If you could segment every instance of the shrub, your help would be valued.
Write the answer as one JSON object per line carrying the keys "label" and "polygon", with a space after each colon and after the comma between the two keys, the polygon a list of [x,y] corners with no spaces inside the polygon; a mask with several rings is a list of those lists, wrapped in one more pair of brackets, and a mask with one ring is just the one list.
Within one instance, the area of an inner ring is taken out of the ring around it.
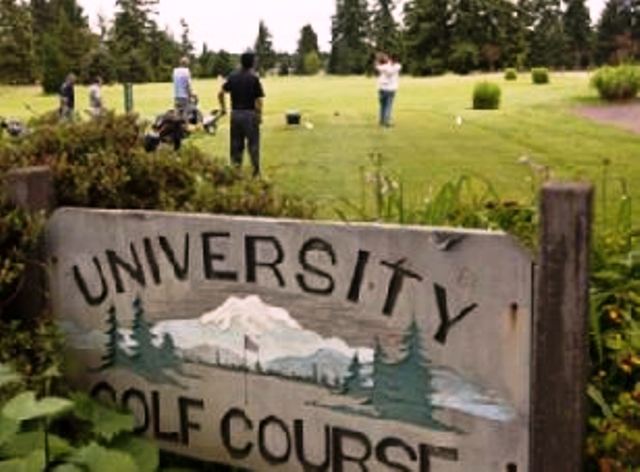
{"label": "shrub", "polygon": [[549,72],[547,68],[541,68],[532,68],[531,71],[532,80],[533,84],[546,84],[550,82]]}
{"label": "shrub", "polygon": [[483,110],[498,109],[500,104],[501,90],[498,85],[487,81],[484,81],[477,84],[474,89],[473,96],[473,108],[477,110]]}
{"label": "shrub", "polygon": [[637,95],[640,88],[640,68],[636,66],[628,65],[614,67],[606,66],[601,68],[596,71],[591,80],[591,85],[596,88],[601,98],[607,100],[620,100],[633,98]]}
{"label": "shrub", "polygon": [[272,184],[263,180],[256,180],[187,144],[179,153],[164,147],[154,153],[145,153],[140,142],[141,126],[134,115],[120,116],[108,115],[101,119],[88,122],[59,124],[44,118],[32,122],[32,132],[20,141],[7,141],[0,148],[0,173],[12,167],[47,164],[53,171],[57,200],[60,205],[102,208],[120,208],[177,211],[192,211],[304,218],[312,218],[316,208],[299,197],[276,192]]}
{"label": "shrub", "polygon": [[508,81],[513,81],[517,80],[518,76],[517,72],[515,68],[509,68],[505,70],[504,78]]}

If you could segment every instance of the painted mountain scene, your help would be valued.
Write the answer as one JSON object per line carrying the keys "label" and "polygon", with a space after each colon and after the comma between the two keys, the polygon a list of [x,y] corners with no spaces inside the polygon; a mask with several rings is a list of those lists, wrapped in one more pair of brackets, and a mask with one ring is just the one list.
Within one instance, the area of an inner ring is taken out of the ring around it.
{"label": "painted mountain scene", "polygon": [[153,383],[181,386],[185,379],[197,380],[199,376],[190,372],[194,366],[241,372],[248,376],[275,377],[292,383],[314,385],[317,396],[306,401],[306,405],[347,414],[406,423],[438,431],[465,433],[459,428],[438,419],[438,412],[451,410],[496,422],[510,421],[515,415],[513,408],[504,400],[449,368],[432,364],[415,319],[408,325],[400,344],[392,351],[400,353],[391,357],[380,339],[371,339],[371,346],[351,346],[338,337],[327,338],[302,326],[283,308],[267,305],[256,294],[242,298],[231,296],[220,306],[193,319],[165,320],[153,325],[146,321],[143,304],[138,298],[132,304],[133,322],[131,327],[121,326],[114,308],[108,312],[104,331],[81,332],[69,322],[63,322],[62,326],[75,349],[102,350],[101,363],[91,370],[104,372],[113,369],[127,369]]}

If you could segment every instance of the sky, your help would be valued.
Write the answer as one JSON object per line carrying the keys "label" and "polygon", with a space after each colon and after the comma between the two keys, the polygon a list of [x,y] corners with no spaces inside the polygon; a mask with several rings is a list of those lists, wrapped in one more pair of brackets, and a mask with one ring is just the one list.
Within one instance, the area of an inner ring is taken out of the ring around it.
{"label": "sky", "polygon": [[[157,10],[159,24],[166,26],[178,37],[181,31],[180,19],[185,18],[190,27],[192,40],[200,47],[204,42],[213,50],[225,49],[230,52],[241,52],[253,45],[257,33],[259,21],[263,20],[272,34],[274,47],[278,51],[295,51],[301,27],[310,23],[318,35],[321,49],[325,51],[329,50],[331,30],[331,18],[335,10],[335,0],[160,0]],[[113,17],[115,6],[115,0],[79,0],[94,26],[99,13],[109,19]],[[598,18],[606,0],[587,0],[594,21]]]}

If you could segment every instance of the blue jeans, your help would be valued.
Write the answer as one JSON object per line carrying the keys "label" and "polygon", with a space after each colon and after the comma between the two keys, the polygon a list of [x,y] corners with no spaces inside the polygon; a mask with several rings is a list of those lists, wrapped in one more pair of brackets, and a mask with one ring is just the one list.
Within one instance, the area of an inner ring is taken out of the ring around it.
{"label": "blue jeans", "polygon": [[379,124],[382,126],[389,126],[391,122],[391,117],[393,104],[395,96],[395,91],[391,91],[379,90],[380,113],[379,120]]}

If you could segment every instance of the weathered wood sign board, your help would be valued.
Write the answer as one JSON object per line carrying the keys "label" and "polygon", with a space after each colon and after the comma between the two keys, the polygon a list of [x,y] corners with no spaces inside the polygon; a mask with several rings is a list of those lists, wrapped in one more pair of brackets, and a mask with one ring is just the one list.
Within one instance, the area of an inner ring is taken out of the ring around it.
{"label": "weathered wood sign board", "polygon": [[528,470],[529,461],[532,259],[505,234],[372,225],[320,224],[294,221],[122,211],[62,210],[57,211],[47,227],[53,305],[75,361],[71,380],[100,398],[112,399],[135,412],[138,429],[158,441],[162,447],[200,458],[244,466],[256,470],[326,471],[358,470],[515,472]]}

